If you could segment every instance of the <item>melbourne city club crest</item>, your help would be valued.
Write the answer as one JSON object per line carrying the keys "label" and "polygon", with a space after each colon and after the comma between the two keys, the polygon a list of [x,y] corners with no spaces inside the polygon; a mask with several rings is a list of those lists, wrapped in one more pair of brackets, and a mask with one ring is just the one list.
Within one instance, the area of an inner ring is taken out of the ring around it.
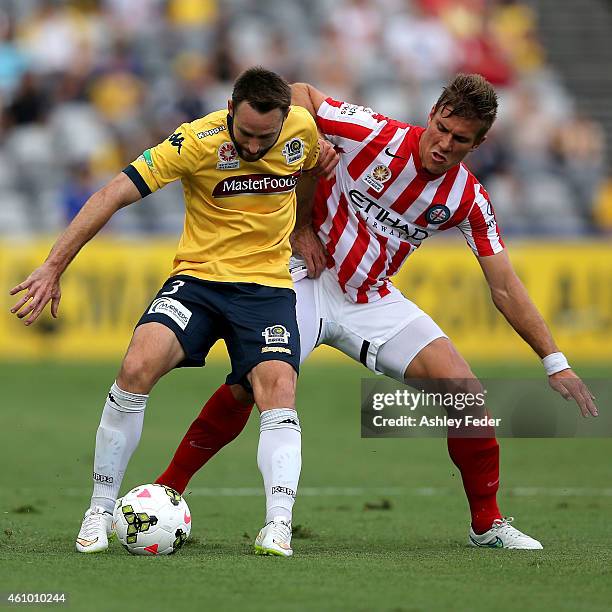
{"label": "melbourne city club crest", "polygon": [[446,205],[439,204],[431,207],[427,210],[426,217],[428,224],[441,224],[445,222],[449,219],[451,215],[450,210]]}

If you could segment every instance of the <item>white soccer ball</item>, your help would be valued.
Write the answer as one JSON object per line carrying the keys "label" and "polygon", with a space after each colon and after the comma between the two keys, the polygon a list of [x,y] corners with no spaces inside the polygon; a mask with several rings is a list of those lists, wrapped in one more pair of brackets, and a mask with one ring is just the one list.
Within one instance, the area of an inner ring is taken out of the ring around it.
{"label": "white soccer ball", "polygon": [[113,518],[113,528],[120,542],[129,553],[137,555],[169,555],[180,549],[189,536],[191,529],[191,514],[184,498],[175,490],[159,484],[146,484],[138,486],[116,501]]}

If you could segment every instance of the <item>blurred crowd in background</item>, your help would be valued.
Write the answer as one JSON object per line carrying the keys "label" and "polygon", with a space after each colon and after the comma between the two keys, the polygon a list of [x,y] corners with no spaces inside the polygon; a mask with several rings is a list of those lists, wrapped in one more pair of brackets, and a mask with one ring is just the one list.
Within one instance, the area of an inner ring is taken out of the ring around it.
{"label": "blurred crowd in background", "polygon": [[[444,84],[458,71],[481,73],[495,85],[501,101],[499,117],[486,143],[466,161],[491,194],[504,235],[593,235],[612,230],[610,184],[606,182],[605,147],[602,129],[589,118],[576,113],[575,101],[548,62],[540,41],[535,13],[524,3],[508,0],[0,0],[0,237],[55,233],[66,225],[93,192],[147,148],[168,137],[178,125],[226,106],[234,78],[245,68],[258,63],[280,73],[290,81],[308,81],[335,98],[362,104],[400,120],[423,125]],[[106,231],[132,234],[177,233],[182,229],[183,207],[180,185],[174,185],[117,214]]]}

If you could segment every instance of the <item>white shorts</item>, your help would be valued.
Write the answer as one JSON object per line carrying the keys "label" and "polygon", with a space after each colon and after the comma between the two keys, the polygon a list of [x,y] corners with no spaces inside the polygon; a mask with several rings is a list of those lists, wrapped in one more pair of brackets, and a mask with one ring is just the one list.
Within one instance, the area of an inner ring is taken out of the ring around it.
{"label": "white shorts", "polygon": [[294,283],[297,299],[297,316],[300,333],[301,353],[301,363],[318,345],[325,344],[331,346],[360,362],[374,372],[386,375],[403,382],[406,368],[418,353],[436,338],[447,337],[437,324],[424,312],[394,287],[390,285],[391,293],[376,302],[360,304],[350,301],[341,290],[334,270],[326,269],[318,279],[303,278]]}

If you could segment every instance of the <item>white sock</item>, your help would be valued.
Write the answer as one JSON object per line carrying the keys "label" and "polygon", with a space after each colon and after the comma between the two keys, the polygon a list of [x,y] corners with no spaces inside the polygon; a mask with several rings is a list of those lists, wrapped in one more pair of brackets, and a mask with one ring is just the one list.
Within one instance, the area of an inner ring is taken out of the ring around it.
{"label": "white sock", "polygon": [[119,388],[115,382],[111,387],[105,403],[99,427],[97,431],[93,475],[94,486],[91,501],[91,506],[102,506],[106,511],[113,512],[114,506],[128,462],[139,442],[143,425],[144,413],[148,396],[126,392]]}
{"label": "white sock", "polygon": [[292,508],[295,500],[301,467],[301,430],[296,410],[285,408],[279,408],[265,411],[261,413],[260,436],[257,456],[258,466],[263,477],[266,497],[266,523],[280,516],[289,522],[292,516]]}

